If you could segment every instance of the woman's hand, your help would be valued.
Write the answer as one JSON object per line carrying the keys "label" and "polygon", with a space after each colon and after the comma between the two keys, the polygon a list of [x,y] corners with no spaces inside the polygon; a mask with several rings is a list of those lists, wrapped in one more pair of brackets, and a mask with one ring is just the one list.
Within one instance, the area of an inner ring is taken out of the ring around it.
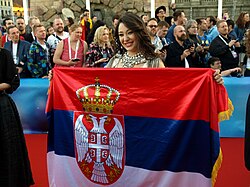
{"label": "woman's hand", "polygon": [[75,66],[76,65],[78,61],[73,61],[73,59],[70,59],[68,62],[68,66]]}
{"label": "woman's hand", "polygon": [[102,62],[107,62],[109,60],[106,58],[102,58],[100,59],[96,61],[95,60],[95,64],[104,63]]}
{"label": "woman's hand", "polygon": [[49,80],[51,81],[53,77],[53,71],[51,70],[49,70],[48,77]]}
{"label": "woman's hand", "polygon": [[220,70],[216,70],[214,74],[213,75],[215,81],[219,84],[224,84],[224,81],[220,73]]}

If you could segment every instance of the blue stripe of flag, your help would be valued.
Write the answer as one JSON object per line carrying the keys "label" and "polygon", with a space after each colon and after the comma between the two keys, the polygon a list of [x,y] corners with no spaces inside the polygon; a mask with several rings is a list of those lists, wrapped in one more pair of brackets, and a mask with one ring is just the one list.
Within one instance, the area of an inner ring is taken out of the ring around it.
{"label": "blue stripe of flag", "polygon": [[[209,178],[211,178],[212,168],[218,156],[220,145],[213,145],[212,142],[220,142],[218,141],[211,141],[211,139],[219,139],[219,134],[209,128],[209,123],[201,120],[187,120],[183,121],[177,120],[172,120],[160,118],[151,118],[139,117],[125,116],[125,127],[126,165],[129,166],[136,167],[156,171],[161,171],[166,170],[174,172],[179,172],[183,171],[200,173]],[[48,148],[48,151],[55,151],[55,154],[75,157],[74,149],[73,120],[73,112],[69,111],[64,111],[54,110],[48,114],[50,124]],[[51,123],[54,118],[54,125]]]}

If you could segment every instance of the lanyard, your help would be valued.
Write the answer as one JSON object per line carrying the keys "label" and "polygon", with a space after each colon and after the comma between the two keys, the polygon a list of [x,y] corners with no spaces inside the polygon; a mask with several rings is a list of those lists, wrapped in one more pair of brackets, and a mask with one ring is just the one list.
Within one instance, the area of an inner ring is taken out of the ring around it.
{"label": "lanyard", "polygon": [[220,38],[227,46],[228,44],[225,40],[221,35],[219,35]]}
{"label": "lanyard", "polygon": [[[70,41],[70,37],[68,37],[68,41],[69,55],[69,59],[72,59],[71,52],[71,46]],[[78,50],[79,46],[79,41],[78,39],[76,46],[75,52],[75,56],[74,59],[78,58],[77,57]]]}
{"label": "lanyard", "polygon": [[[227,45],[229,45],[221,35],[219,35],[220,39]],[[235,47],[234,44],[233,46],[232,44],[232,49],[230,48],[229,49],[231,52],[232,50],[233,49],[234,51]]]}

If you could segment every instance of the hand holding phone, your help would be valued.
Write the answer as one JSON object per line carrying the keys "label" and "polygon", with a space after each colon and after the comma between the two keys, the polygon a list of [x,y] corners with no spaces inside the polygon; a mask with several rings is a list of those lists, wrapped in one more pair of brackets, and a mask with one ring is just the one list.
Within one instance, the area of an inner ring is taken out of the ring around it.
{"label": "hand holding phone", "polygon": [[166,46],[163,46],[161,50],[160,49],[161,52],[169,50],[168,49],[168,45],[164,45]]}
{"label": "hand holding phone", "polygon": [[74,62],[77,62],[81,60],[78,58],[76,58],[71,60]]}

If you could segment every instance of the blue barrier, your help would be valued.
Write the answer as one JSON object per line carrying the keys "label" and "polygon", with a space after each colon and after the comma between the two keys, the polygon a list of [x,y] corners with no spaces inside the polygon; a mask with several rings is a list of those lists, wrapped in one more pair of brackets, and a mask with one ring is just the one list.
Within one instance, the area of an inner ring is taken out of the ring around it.
{"label": "blue barrier", "polygon": [[[47,98],[47,94],[49,82],[47,79],[21,79],[21,86],[16,92],[12,94],[12,98],[13,98],[18,108],[24,130],[24,133],[47,133],[48,129],[47,121],[45,113],[45,110]],[[224,78],[228,94],[233,103],[235,109],[233,115],[230,120],[221,122],[220,127],[220,133],[221,137],[244,137],[245,120],[246,110],[246,104],[248,96],[250,92],[250,78],[246,77],[242,78]]]}
{"label": "blue barrier", "polygon": [[28,134],[43,133],[47,133],[48,129],[47,119],[45,114],[45,110],[47,99],[47,95],[49,82],[48,79],[21,79],[21,84],[20,86],[11,96],[15,102],[17,106],[23,127],[24,131],[24,133]]}
{"label": "blue barrier", "polygon": [[246,112],[246,106],[248,97],[250,93],[250,77],[234,78],[236,77],[227,77],[229,78],[224,78],[225,86],[226,86],[229,97],[233,103],[234,109],[234,111],[232,116],[229,121],[224,121],[220,123],[220,136],[223,137],[244,137],[245,124]]}

